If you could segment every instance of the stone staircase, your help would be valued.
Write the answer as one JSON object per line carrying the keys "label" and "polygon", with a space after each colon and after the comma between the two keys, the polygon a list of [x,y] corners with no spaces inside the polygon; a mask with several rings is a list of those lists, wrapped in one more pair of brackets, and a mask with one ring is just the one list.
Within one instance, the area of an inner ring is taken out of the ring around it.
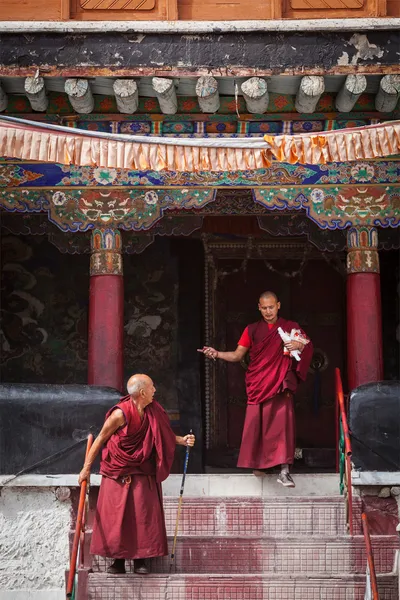
{"label": "stone staircase", "polygon": [[[144,576],[132,574],[133,565],[127,562],[127,574],[115,576],[105,573],[108,561],[100,557],[92,557],[91,572],[87,572],[78,599],[103,600],[364,600],[366,556],[360,521],[361,509],[355,501],[356,533],[352,538],[346,534],[344,499],[332,493],[332,480],[337,486],[337,476],[321,475],[310,484],[310,475],[296,476],[296,490],[286,490],[277,484],[274,476],[267,477],[260,483],[252,475],[228,476],[189,476],[181,516],[174,571],[169,575],[169,557],[151,560],[151,574]],[[398,540],[396,536],[372,536],[376,571],[379,575],[380,600],[398,600],[396,577],[392,573]],[[179,482],[168,481],[164,489],[164,500],[167,529],[171,546],[175,523]]]}

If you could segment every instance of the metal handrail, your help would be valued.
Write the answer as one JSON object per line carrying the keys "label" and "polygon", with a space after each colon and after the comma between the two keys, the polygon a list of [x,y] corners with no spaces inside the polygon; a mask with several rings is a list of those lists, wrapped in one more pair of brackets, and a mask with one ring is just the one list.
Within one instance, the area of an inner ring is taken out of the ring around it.
{"label": "metal handrail", "polygon": [[373,555],[371,541],[369,531],[367,515],[364,512],[362,515],[362,525],[367,555],[367,579],[366,586],[370,585],[369,586],[369,592],[372,592],[372,597],[371,595],[367,596],[374,600],[379,600],[379,594],[376,574]]}
{"label": "metal handrail", "polygon": [[[71,552],[69,573],[68,576],[66,591],[66,597],[69,598],[73,597],[78,552],[79,546],[83,551],[83,545],[82,532],[84,531],[85,519],[86,497],[88,489],[88,483],[85,479],[81,484],[75,531]],[[91,433],[88,437],[85,456],[85,460],[93,443],[93,436]]]}
{"label": "metal handrail", "polygon": [[[341,449],[344,455],[344,463],[345,479],[347,491],[347,521],[350,535],[353,535],[353,513],[352,490],[351,467],[351,455],[352,455],[350,434],[348,426],[346,410],[340,369],[336,367],[335,372],[336,404],[336,410],[337,420],[339,423],[339,430],[342,435],[343,441],[343,448]],[[338,452],[339,454],[340,443],[338,438]],[[339,437],[338,432],[336,437]]]}

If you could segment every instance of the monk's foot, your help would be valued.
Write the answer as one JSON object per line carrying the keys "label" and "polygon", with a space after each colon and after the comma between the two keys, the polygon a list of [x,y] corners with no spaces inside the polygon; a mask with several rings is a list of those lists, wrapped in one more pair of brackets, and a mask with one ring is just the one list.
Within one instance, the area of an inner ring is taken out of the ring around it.
{"label": "monk's foot", "polygon": [[147,574],[150,572],[149,571],[148,567],[147,567],[144,559],[135,559],[134,562],[134,572],[138,574]]}
{"label": "monk's foot", "polygon": [[253,475],[257,477],[263,477],[265,476],[265,472],[261,470],[253,470]]}
{"label": "monk's foot", "polygon": [[277,479],[277,482],[281,484],[285,487],[295,488],[295,484],[291,476],[288,472],[281,472]]}
{"label": "monk's foot", "polygon": [[124,574],[126,573],[125,566],[125,559],[115,559],[113,563],[108,567],[107,572],[107,573],[112,574]]}

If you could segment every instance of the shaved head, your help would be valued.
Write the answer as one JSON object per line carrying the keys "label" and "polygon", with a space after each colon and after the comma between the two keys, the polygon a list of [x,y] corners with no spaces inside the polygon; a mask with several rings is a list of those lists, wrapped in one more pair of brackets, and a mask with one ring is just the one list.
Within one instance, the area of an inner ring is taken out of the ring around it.
{"label": "shaved head", "polygon": [[131,376],[127,384],[127,390],[130,395],[135,396],[139,394],[141,390],[146,388],[149,384],[152,385],[153,383],[150,377],[144,374],[136,374]]}
{"label": "shaved head", "polygon": [[276,302],[279,302],[277,295],[274,292],[270,291],[266,291],[262,293],[259,298],[259,301],[269,298],[274,298]]}
{"label": "shaved head", "polygon": [[265,291],[267,292],[262,293],[259,299],[258,308],[263,318],[267,323],[272,325],[276,322],[278,318],[278,314],[280,307],[280,303],[276,294],[270,291]]}

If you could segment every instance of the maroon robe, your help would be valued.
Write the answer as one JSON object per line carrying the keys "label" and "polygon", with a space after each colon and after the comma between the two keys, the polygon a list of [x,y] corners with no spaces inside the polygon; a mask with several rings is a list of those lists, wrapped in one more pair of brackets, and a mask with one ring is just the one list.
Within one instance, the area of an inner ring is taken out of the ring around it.
{"label": "maroon robe", "polygon": [[278,332],[278,327],[289,333],[293,329],[301,329],[297,323],[279,318],[272,328],[263,320],[249,326],[248,330],[251,342],[249,367],[246,373],[246,387],[248,401],[240,451],[238,461],[238,467],[263,470],[281,464],[290,464],[294,463],[295,443],[295,421],[293,397],[299,381],[305,380],[313,353],[311,341],[305,346],[299,362],[283,353],[283,343]]}
{"label": "maroon robe", "polygon": [[100,488],[90,550],[92,554],[113,558],[135,559],[162,556],[168,553],[162,498],[161,482],[169,475],[173,460],[176,443],[176,438],[171,428],[168,416],[160,405],[155,401],[145,408],[143,420],[141,420],[135,405],[129,395],[107,413],[106,418],[117,408],[121,409],[125,417],[125,425],[118,429],[109,439],[102,452],[100,472],[103,476]]}

